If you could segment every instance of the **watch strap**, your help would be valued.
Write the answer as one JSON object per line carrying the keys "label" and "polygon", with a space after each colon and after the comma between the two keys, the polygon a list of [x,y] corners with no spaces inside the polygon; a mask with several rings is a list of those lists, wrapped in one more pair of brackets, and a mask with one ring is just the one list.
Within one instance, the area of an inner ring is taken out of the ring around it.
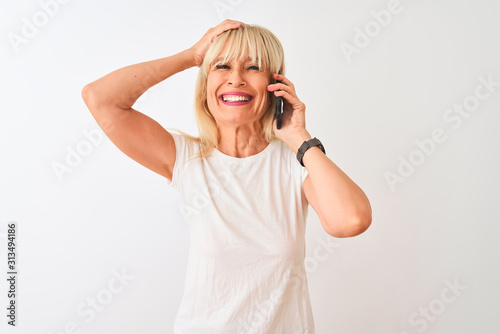
{"label": "watch strap", "polygon": [[305,153],[308,149],[312,147],[317,146],[321,149],[324,154],[326,154],[325,150],[320,140],[315,137],[311,139],[303,142],[303,143],[299,148],[297,152],[297,158],[300,163],[303,167],[305,167],[302,160]]}

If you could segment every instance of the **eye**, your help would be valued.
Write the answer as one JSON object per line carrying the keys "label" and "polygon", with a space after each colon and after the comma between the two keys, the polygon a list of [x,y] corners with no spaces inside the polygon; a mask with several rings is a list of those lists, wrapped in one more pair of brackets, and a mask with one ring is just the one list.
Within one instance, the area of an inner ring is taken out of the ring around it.
{"label": "eye", "polygon": [[225,64],[220,64],[215,66],[217,67],[215,68],[220,69],[229,69],[229,66]]}
{"label": "eye", "polygon": [[254,70],[258,70],[259,71],[262,69],[260,67],[256,65],[251,65],[253,66],[249,66],[249,69]]}

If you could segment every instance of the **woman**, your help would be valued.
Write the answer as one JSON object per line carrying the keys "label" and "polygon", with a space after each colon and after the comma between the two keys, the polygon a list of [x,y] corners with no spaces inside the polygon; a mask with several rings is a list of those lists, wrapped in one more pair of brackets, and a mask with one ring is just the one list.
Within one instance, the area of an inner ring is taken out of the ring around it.
{"label": "woman", "polygon": [[[371,210],[369,202],[362,190],[327,157],[321,144],[314,140],[305,128],[305,106],[298,98],[292,83],[284,74],[284,60],[282,45],[268,29],[231,20],[227,20],[208,30],[199,42],[190,48],[172,56],[119,69],[84,87],[82,95],[90,111],[105,133],[116,146],[134,160],[166,178],[181,194],[190,225],[190,252],[184,294],[174,325],[174,333],[315,333],[304,265],[305,246],[304,237],[308,203],[316,212],[326,233],[336,237],[350,237],[363,233],[371,223]],[[135,101],[150,87],[183,70],[195,66],[200,67],[196,90],[195,106],[200,138],[168,132],[154,120],[132,108]],[[279,130],[274,115],[275,99],[281,96],[284,102],[283,124]]]}

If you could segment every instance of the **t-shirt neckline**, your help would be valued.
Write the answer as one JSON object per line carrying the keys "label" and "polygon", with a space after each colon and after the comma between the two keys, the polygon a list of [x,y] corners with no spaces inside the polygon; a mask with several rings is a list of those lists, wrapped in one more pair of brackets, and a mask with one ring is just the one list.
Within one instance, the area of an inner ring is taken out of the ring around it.
{"label": "t-shirt neckline", "polygon": [[230,156],[224,153],[223,153],[216,148],[214,148],[214,152],[215,151],[217,155],[224,157],[226,159],[238,161],[247,161],[252,160],[265,155],[271,150],[277,140],[272,140],[262,151],[256,154],[246,157],[240,157],[242,158]]}

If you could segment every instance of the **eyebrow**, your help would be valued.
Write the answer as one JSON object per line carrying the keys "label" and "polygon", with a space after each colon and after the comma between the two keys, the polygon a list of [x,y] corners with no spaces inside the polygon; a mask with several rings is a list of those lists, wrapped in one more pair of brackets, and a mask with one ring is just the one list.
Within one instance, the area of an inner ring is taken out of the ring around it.
{"label": "eyebrow", "polygon": [[[223,60],[226,57],[219,57],[215,59],[212,63],[215,63]],[[258,57],[256,60],[254,60],[250,57],[248,57],[247,60],[252,61],[258,61]]]}

